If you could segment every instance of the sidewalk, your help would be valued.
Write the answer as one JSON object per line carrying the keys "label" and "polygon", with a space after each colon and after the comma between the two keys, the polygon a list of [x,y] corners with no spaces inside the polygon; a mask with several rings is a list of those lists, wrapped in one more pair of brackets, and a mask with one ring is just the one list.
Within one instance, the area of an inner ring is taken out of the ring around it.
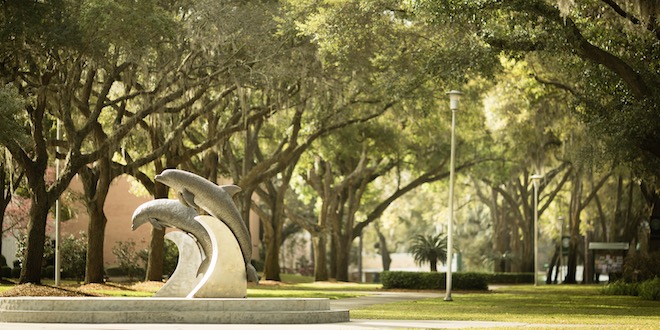
{"label": "sidewalk", "polygon": [[[448,329],[471,328],[512,328],[516,327],[539,326],[518,322],[493,322],[471,321],[438,321],[416,320],[377,320],[351,319],[350,322],[327,324],[259,324],[255,325],[249,324],[47,324],[25,323],[0,323],[0,330],[64,329],[125,330],[177,330],[181,329],[190,330],[231,329],[275,329],[279,330],[300,329],[360,330],[369,329],[409,329],[413,328],[424,329]],[[369,292],[369,295],[360,297],[334,300],[331,301],[331,308],[349,310],[374,305],[409,300],[416,300],[443,297],[443,293],[413,292]]]}

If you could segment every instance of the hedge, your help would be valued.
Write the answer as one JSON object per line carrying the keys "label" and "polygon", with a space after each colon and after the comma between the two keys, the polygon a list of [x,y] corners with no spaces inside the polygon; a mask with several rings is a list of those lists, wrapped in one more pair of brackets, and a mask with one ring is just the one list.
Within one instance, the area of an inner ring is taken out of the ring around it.
{"label": "hedge", "polygon": [[[446,277],[445,273],[435,272],[411,272],[389,271],[385,271],[381,273],[381,281],[384,289],[421,289],[444,290],[446,287]],[[452,288],[458,290],[488,290],[487,277],[484,273],[461,272],[452,274]]]}
{"label": "hedge", "polygon": [[[452,274],[452,288],[460,290],[488,290],[488,284],[509,284],[534,283],[533,273],[487,273],[465,272],[456,272]],[[446,285],[445,273],[437,272],[413,272],[391,271],[385,271],[380,274],[380,279],[385,289],[395,288],[402,289],[421,289],[444,290]]]}

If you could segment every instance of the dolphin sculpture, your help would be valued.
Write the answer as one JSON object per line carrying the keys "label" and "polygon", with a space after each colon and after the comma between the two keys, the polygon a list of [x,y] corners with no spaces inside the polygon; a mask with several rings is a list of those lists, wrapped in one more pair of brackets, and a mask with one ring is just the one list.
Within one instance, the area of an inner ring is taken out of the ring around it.
{"label": "dolphin sculpture", "polygon": [[258,275],[251,263],[252,246],[249,232],[237,208],[232,199],[233,195],[240,191],[240,187],[233,185],[218,186],[202,177],[192,173],[175,169],[168,169],[163,171],[160,175],[156,175],[155,180],[172,188],[179,192],[179,198],[187,205],[199,207],[224,223],[234,235],[240,247],[246,267],[246,272],[248,281],[258,283]]}
{"label": "dolphin sculpture", "polygon": [[165,227],[173,227],[181,230],[194,237],[202,251],[205,258],[202,262],[198,270],[198,274],[206,271],[210,261],[210,257],[213,250],[209,234],[205,228],[195,218],[198,214],[196,210],[183,204],[176,200],[164,199],[157,199],[141,204],[134,212],[132,218],[132,230],[136,229],[147,222],[151,223],[155,228],[161,229]]}

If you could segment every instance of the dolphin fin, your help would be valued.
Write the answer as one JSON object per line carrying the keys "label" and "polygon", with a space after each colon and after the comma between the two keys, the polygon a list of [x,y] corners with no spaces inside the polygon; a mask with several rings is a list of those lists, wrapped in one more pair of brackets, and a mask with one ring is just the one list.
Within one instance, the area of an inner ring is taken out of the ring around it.
{"label": "dolphin fin", "polygon": [[197,207],[197,206],[194,201],[194,194],[189,191],[190,190],[184,189],[182,190],[184,191],[179,192],[178,197],[179,201],[183,204],[189,207],[193,207],[193,208]]}
{"label": "dolphin fin", "polygon": [[162,230],[164,229],[164,226],[160,224],[158,220],[153,218],[149,220],[152,225],[155,229]]}
{"label": "dolphin fin", "polygon": [[177,195],[177,198],[180,203],[187,207],[191,207],[191,205],[189,205],[182,193],[179,192]]}
{"label": "dolphin fin", "polygon": [[219,187],[221,188],[226,192],[233,198],[235,195],[236,194],[242,190],[239,186],[233,185],[223,185]]}

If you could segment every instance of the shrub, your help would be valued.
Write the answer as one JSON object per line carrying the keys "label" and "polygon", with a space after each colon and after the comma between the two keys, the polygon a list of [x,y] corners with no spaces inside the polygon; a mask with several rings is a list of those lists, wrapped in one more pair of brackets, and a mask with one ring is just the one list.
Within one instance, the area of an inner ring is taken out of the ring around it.
{"label": "shrub", "polygon": [[5,278],[10,278],[12,274],[12,268],[5,265],[5,266],[0,267],[0,277]]}
{"label": "shrub", "polygon": [[11,277],[14,278],[18,278],[20,277],[21,269],[20,267],[13,267],[11,271]]}
{"label": "shrub", "polygon": [[145,273],[144,268],[140,267],[139,263],[141,259],[140,256],[139,251],[136,251],[136,243],[131,240],[124,242],[122,241],[118,241],[111,251],[117,257],[118,265],[129,278],[129,280],[133,280],[135,277],[144,276]]}
{"label": "shrub", "polygon": [[42,278],[54,279],[55,272],[55,268],[53,265],[49,265],[42,268]]}
{"label": "shrub", "polygon": [[626,257],[623,268],[623,279],[629,282],[640,282],[660,276],[660,252],[647,253],[637,253]]}
{"label": "shrub", "polygon": [[63,238],[61,244],[60,249],[62,273],[62,277],[75,279],[79,281],[84,279],[86,263],[87,243],[87,235],[82,231],[77,239],[73,234]]}
{"label": "shrub", "polygon": [[644,281],[639,286],[639,295],[642,299],[651,300],[660,300],[660,278],[656,277],[656,278]]}
{"label": "shrub", "polygon": [[166,275],[171,276],[177,267],[179,254],[178,253],[178,249],[175,243],[169,240],[165,240],[164,249],[164,255],[163,274]]}
{"label": "shrub", "polygon": [[[446,289],[446,274],[438,272],[408,272],[386,271],[381,273],[380,279],[383,284],[383,288],[388,289],[421,289],[442,290]],[[458,290],[488,290],[486,274],[465,272],[452,273],[452,288]]]}
{"label": "shrub", "polygon": [[110,267],[105,269],[105,274],[109,276],[125,276],[127,275],[126,270],[120,267]]}
{"label": "shrub", "polygon": [[8,266],[7,265],[6,257],[5,256],[0,254],[0,267]]}
{"label": "shrub", "polygon": [[618,280],[607,285],[601,289],[601,293],[607,295],[626,295],[635,296],[639,295],[639,283],[629,283],[622,280]]}

